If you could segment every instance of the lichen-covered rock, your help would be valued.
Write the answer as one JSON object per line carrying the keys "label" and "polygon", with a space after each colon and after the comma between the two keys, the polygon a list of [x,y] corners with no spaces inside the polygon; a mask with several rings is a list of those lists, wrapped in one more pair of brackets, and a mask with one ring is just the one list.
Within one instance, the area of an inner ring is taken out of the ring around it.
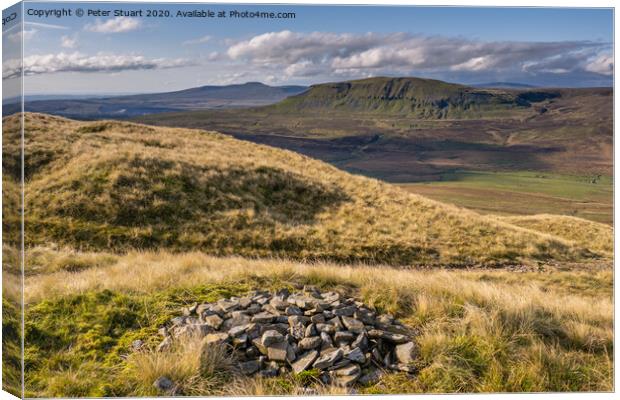
{"label": "lichen-covered rock", "polygon": [[398,361],[403,364],[408,364],[415,360],[414,359],[416,354],[416,345],[412,342],[408,342],[403,344],[397,345],[395,348],[395,354]]}

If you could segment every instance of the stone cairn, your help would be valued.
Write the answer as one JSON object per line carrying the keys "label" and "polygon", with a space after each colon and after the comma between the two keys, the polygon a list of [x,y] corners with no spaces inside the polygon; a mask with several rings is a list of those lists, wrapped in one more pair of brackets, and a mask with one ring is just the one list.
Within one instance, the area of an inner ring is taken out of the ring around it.
{"label": "stone cairn", "polygon": [[167,351],[175,341],[194,334],[203,337],[204,346],[217,345],[227,345],[234,353],[240,372],[249,376],[273,377],[293,371],[296,375],[308,369],[318,369],[322,383],[348,387],[356,383],[364,385],[377,382],[386,369],[414,373],[411,363],[418,352],[409,329],[387,314],[379,315],[359,302],[332,291],[322,293],[312,286],[303,286],[303,292],[291,294],[286,288],[272,294],[267,291],[253,291],[245,297],[233,297],[212,303],[196,304],[183,309],[183,315],[172,319],[169,326],[159,329],[164,338],[158,347],[158,351]]}

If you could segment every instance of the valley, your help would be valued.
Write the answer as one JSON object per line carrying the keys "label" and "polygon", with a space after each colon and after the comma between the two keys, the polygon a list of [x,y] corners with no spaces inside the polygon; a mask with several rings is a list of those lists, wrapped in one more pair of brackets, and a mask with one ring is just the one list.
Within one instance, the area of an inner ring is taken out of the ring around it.
{"label": "valley", "polygon": [[[348,83],[316,85],[306,92],[270,106],[237,110],[212,110],[144,115],[134,120],[154,125],[216,130],[240,139],[290,150],[327,162],[348,172],[372,177],[400,185],[410,191],[486,213],[524,215],[549,212],[577,216],[610,224],[612,216],[612,98],[610,89],[475,89],[437,81],[409,78],[393,79],[375,78]],[[549,194],[547,188],[563,187],[563,194]],[[490,98],[480,106],[468,106],[469,102]],[[409,109],[404,104],[404,97],[413,102]]]}

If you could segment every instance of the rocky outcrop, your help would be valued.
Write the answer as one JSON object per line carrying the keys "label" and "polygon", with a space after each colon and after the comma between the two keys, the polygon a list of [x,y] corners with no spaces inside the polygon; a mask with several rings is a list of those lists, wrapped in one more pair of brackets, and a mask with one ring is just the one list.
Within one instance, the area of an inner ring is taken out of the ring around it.
{"label": "rocky outcrop", "polygon": [[313,287],[305,286],[301,292],[290,293],[288,289],[282,289],[274,293],[263,291],[255,291],[242,298],[233,297],[212,303],[196,304],[183,310],[183,315],[172,319],[168,325],[159,330],[164,339],[158,347],[159,351],[169,351],[175,341],[184,340],[191,335],[202,337],[203,346],[227,345],[234,356],[240,373],[251,376],[271,377],[290,372],[298,374],[311,369],[318,370],[322,381],[327,384],[350,386],[358,382],[365,385],[375,382],[388,370],[414,372],[413,363],[417,355],[417,348],[411,331],[390,315],[379,315],[370,308],[352,298],[346,298],[336,292],[321,292]]}

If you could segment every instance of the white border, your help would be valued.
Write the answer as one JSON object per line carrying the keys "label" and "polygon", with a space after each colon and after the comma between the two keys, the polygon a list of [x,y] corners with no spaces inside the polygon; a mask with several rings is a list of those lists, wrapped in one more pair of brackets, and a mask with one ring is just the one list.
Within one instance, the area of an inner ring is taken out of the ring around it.
{"label": "white border", "polygon": [[[384,6],[393,5],[416,6],[469,6],[492,7],[567,7],[588,8],[598,7],[605,8],[615,8],[614,1],[606,0],[591,0],[587,1],[571,0],[506,0],[502,1],[482,0],[419,1],[403,0],[391,0],[383,2],[368,0],[321,0],[307,1],[301,0],[279,1],[249,0],[236,1],[232,0],[208,1],[189,0],[181,1],[163,1],[133,0],[126,3],[191,3],[214,4],[255,4],[344,5],[371,5]],[[467,394],[433,395],[429,394],[417,395],[375,395],[371,398],[384,400],[425,399],[431,400],[451,398],[466,399],[487,399],[491,400],[518,399],[524,396],[528,399],[556,399],[560,400],[603,399],[616,398],[615,394],[605,393],[546,393],[530,394],[516,393],[514,394]],[[330,399],[337,399],[343,396],[310,396],[298,397],[292,396],[286,398],[305,399],[311,398]],[[614,62],[614,117],[618,115],[618,102],[615,96],[615,77],[618,69]],[[618,176],[619,160],[614,145],[614,177]],[[2,10],[18,2],[7,0],[0,0]],[[0,400],[15,399],[15,397],[3,391],[0,394]],[[616,293],[616,281],[614,272],[614,291],[615,308],[617,309],[619,302]],[[615,211],[620,203],[619,199],[614,196],[614,227],[615,225]],[[614,55],[618,39],[618,33],[614,28]],[[618,360],[618,346],[614,342],[614,360]],[[614,370],[614,384],[617,384],[619,375],[618,368]],[[614,118],[614,143],[618,124],[617,118]],[[620,239],[615,235],[615,249],[619,249]],[[233,397],[212,397],[212,399],[229,400]],[[86,1],[66,0],[65,2],[81,3]],[[614,260],[614,271],[616,270],[616,264]],[[614,11],[614,27],[615,25],[615,9]],[[0,54],[2,48],[0,42]],[[151,399],[163,399],[161,397]]]}

